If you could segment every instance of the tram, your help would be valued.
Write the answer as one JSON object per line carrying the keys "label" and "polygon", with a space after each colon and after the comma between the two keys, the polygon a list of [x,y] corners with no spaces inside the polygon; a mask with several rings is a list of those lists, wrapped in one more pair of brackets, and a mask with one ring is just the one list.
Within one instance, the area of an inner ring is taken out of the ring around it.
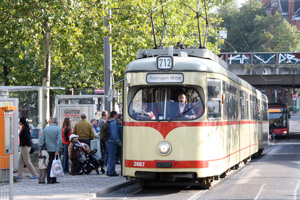
{"label": "tram", "polygon": [[227,172],[231,169],[237,169],[241,162],[248,162],[254,154],[261,154],[265,145],[264,141],[268,141],[268,101],[266,96],[228,70],[226,63],[207,49],[176,49],[170,47],[163,49],[150,49],[138,51],[137,59],[127,65],[124,83],[123,134],[123,152],[122,175],[128,179],[136,178],[140,179],[140,185],[144,186],[151,181],[168,181],[185,182],[196,184],[205,188],[209,188],[214,180],[225,177]]}
{"label": "tram", "polygon": [[275,136],[288,136],[289,134],[289,120],[290,116],[289,109],[287,105],[282,103],[270,103],[268,104],[269,112],[269,120],[276,125],[275,126],[273,132]]}

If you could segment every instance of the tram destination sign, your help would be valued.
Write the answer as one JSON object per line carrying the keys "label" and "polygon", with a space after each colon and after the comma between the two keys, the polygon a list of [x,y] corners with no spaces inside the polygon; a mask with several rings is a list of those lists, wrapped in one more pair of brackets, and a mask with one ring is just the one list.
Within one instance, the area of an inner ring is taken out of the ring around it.
{"label": "tram destination sign", "polygon": [[147,83],[183,83],[184,81],[184,75],[180,73],[166,74],[154,73],[150,73],[152,74],[147,74],[146,81],[147,79]]}

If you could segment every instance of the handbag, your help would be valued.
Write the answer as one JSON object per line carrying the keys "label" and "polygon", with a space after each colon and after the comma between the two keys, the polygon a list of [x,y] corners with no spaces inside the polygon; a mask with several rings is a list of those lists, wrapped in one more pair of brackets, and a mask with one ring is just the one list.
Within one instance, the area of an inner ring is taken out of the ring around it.
{"label": "handbag", "polygon": [[63,168],[60,160],[57,155],[56,157],[55,155],[55,158],[52,163],[50,174],[50,177],[54,178],[55,177],[63,177],[64,175]]}
{"label": "handbag", "polygon": [[33,154],[35,150],[33,149],[35,148],[31,147],[30,154]]}

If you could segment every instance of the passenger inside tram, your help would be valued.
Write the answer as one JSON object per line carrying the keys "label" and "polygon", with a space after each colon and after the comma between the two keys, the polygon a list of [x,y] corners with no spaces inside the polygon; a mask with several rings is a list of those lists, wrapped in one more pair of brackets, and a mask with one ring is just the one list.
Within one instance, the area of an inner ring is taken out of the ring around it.
{"label": "passenger inside tram", "polygon": [[148,103],[144,101],[143,100],[142,107],[141,118],[146,119],[153,120],[157,119],[156,118],[153,112],[152,111],[148,109]]}

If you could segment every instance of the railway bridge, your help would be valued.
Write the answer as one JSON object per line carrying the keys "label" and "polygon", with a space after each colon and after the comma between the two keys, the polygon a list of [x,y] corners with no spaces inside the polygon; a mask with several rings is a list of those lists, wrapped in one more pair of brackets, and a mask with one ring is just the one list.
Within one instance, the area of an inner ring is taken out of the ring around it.
{"label": "railway bridge", "polygon": [[220,56],[224,61],[228,63],[228,69],[254,86],[258,88],[280,87],[287,88],[300,88],[300,52],[280,52],[270,53],[262,52],[258,53],[254,52],[230,52],[228,53],[221,53]]}

